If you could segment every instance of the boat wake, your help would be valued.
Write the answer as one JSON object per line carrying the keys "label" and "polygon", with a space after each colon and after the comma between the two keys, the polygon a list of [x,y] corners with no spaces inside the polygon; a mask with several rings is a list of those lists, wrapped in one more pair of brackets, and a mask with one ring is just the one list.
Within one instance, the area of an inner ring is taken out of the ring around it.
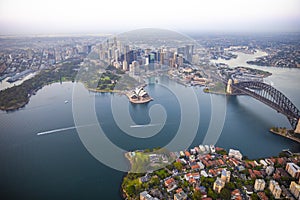
{"label": "boat wake", "polygon": [[147,124],[143,125],[132,125],[129,127],[134,128],[140,128],[147,127],[158,126],[161,124]]}
{"label": "boat wake", "polygon": [[68,130],[76,129],[77,128],[91,126],[96,125],[94,124],[87,124],[89,125],[75,126],[62,128],[50,130],[49,131],[45,131],[37,133],[38,136],[43,135],[51,134],[53,133],[60,132]]}

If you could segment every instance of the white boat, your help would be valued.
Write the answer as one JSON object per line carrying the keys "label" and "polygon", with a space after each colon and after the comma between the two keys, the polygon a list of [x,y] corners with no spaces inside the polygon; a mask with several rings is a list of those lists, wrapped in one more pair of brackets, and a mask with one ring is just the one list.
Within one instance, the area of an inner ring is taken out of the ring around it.
{"label": "white boat", "polygon": [[67,104],[68,102],[68,100],[65,100],[64,103]]}
{"label": "white boat", "polygon": [[200,150],[203,152],[205,152],[205,147],[203,145],[199,145]]}
{"label": "white boat", "polygon": [[211,153],[215,153],[215,146],[214,145],[210,145],[210,151]]}

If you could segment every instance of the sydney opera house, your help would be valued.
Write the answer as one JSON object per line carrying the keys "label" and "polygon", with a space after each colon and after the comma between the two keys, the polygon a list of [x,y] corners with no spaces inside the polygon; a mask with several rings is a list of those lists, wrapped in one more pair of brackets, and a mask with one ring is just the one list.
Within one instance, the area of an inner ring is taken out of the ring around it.
{"label": "sydney opera house", "polygon": [[144,89],[143,87],[138,87],[140,88],[137,88],[129,93],[127,95],[131,103],[146,103],[152,100],[152,99]]}

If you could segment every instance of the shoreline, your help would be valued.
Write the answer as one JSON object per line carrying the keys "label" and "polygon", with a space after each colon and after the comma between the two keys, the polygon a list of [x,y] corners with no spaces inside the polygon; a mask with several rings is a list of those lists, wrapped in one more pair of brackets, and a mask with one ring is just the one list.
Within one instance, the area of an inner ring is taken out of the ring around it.
{"label": "shoreline", "polygon": [[142,104],[147,103],[154,100],[153,99],[153,98],[150,97],[145,99],[137,100],[133,100],[132,97],[131,99],[127,93],[126,95],[131,103],[136,104]]}
{"label": "shoreline", "polygon": [[0,110],[8,112],[12,112],[22,108],[26,106],[29,102],[30,97],[29,96],[28,100],[21,103],[18,103],[18,104],[14,106],[7,107],[3,108],[5,107],[0,107]]}
{"label": "shoreline", "polygon": [[[291,140],[296,142],[300,144],[300,138],[295,137],[291,135],[288,133],[290,131],[288,130],[287,129],[285,133],[279,132],[281,131],[276,131],[271,128],[269,131],[270,132],[274,134],[278,135]],[[282,130],[284,129],[279,129]]]}
{"label": "shoreline", "polygon": [[125,152],[127,153],[124,153],[125,158],[129,161],[130,165],[129,167],[130,171],[133,164],[133,162],[130,155],[129,156],[130,152]]}
{"label": "shoreline", "polygon": [[211,94],[220,95],[224,95],[226,96],[229,95],[224,92],[212,91],[207,90],[209,91],[205,90],[205,87],[203,90],[204,93]]}

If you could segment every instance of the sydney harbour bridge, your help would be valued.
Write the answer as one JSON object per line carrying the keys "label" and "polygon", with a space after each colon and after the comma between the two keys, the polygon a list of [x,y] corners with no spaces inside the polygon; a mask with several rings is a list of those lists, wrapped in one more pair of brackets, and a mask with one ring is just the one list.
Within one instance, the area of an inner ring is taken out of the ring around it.
{"label": "sydney harbour bridge", "polygon": [[287,117],[292,127],[296,133],[300,133],[300,112],[296,106],[282,93],[270,85],[262,82],[254,81],[250,81],[240,82],[229,79],[227,83],[227,88],[226,93],[233,95],[248,95],[269,106]]}

